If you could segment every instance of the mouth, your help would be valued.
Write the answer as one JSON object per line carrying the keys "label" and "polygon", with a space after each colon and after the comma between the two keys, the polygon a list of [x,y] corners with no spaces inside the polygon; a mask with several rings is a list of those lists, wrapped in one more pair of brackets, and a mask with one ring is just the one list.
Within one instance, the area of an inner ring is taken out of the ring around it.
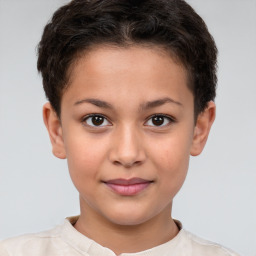
{"label": "mouth", "polygon": [[134,178],[130,179],[116,179],[105,181],[104,182],[112,191],[120,195],[127,196],[131,196],[136,195],[143,191],[150,186],[153,182],[154,181],[138,178]]}

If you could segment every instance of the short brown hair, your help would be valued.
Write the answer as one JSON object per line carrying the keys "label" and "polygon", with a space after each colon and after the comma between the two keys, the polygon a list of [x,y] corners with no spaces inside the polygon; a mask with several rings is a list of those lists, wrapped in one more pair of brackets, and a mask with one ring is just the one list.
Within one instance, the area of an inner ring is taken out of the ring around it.
{"label": "short brown hair", "polygon": [[214,100],[216,93],[216,88],[217,78],[216,74],[217,60],[217,49],[215,43],[204,22],[200,16],[184,0],[74,0],[58,9],[54,14],[50,22],[45,26],[41,41],[38,46],[38,60],[37,67],[43,78],[43,85],[47,97],[59,117],[60,115],[60,107],[62,94],[67,87],[69,76],[68,71],[72,63],[76,60],[80,53],[85,51],[96,44],[113,44],[122,47],[132,44],[145,44],[150,43],[162,47],[171,53],[181,62],[188,72],[190,80],[188,85],[194,95],[195,115],[203,111],[210,100]]}

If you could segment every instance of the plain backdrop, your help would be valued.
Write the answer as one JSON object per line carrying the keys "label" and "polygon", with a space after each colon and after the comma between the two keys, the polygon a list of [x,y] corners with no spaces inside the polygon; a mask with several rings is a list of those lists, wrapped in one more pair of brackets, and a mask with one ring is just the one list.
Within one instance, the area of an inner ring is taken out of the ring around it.
{"label": "plain backdrop", "polygon": [[[173,217],[182,221],[185,228],[198,235],[222,244],[246,256],[256,256],[256,111],[256,0],[191,0],[188,1],[205,20],[216,41],[219,51],[219,77],[217,97],[217,118],[205,149],[202,155],[191,159],[190,169],[186,182],[174,202]],[[44,26],[56,9],[68,1],[54,0],[0,0],[0,208],[0,239],[27,233],[48,229],[62,222],[64,217],[79,214],[78,194],[70,180],[65,160],[60,160],[52,156],[50,143],[42,119],[42,106],[45,100],[40,77],[36,69],[36,46],[39,41]]]}

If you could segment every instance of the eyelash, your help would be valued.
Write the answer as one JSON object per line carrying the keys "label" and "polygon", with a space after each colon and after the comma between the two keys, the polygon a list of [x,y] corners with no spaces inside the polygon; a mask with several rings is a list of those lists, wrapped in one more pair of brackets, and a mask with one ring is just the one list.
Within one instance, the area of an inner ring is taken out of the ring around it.
{"label": "eyelash", "polygon": [[[108,123],[110,123],[106,117],[104,115],[100,114],[91,114],[86,116],[82,119],[82,123],[83,123],[87,126],[94,128],[101,128],[107,126],[111,126],[109,125],[91,125],[86,123],[90,118],[97,117],[103,118],[103,123],[107,120]],[[164,114],[154,114],[147,119],[146,123],[153,119],[153,118],[158,117],[162,117],[166,120],[167,118],[168,122],[168,123],[164,125],[158,125],[160,126],[154,125],[150,125],[150,127],[164,127],[168,126],[172,123],[174,123],[177,121],[174,118],[168,115]]]}

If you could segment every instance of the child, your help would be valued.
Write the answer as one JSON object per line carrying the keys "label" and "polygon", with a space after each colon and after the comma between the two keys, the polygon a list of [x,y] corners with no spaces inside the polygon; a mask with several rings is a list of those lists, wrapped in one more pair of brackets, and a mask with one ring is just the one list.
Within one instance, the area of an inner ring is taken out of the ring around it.
{"label": "child", "polygon": [[199,238],[183,229],[181,223],[171,217],[172,201],[184,182],[188,167],[190,155],[196,156],[200,154],[206,142],[215,114],[216,62],[217,48],[203,21],[186,2],[179,0],[149,0],[145,1],[111,0],[74,0],[57,10],[51,21],[45,28],[38,50],[38,70],[42,73],[44,89],[49,102],[44,105],[43,111],[44,121],[49,133],[54,156],[63,159],[67,158],[71,178],[80,195],[81,212],[79,216],[67,218],[63,224],[49,231],[9,239],[0,243],[0,256],[88,255],[92,256],[107,255],[161,255],[190,256],[232,255],[236,254],[218,245]]}

